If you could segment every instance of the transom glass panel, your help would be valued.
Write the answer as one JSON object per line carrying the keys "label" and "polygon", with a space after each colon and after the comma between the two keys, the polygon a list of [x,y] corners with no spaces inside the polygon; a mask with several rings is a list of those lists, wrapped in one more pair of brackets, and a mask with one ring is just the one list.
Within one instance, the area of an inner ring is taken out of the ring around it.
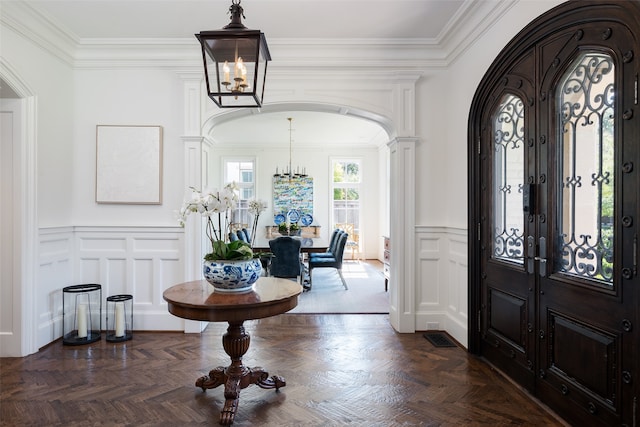
{"label": "transom glass panel", "polygon": [[569,70],[561,83],[556,102],[559,116],[560,164],[560,175],[558,196],[560,261],[555,265],[560,272],[595,280],[610,285],[613,279],[614,153],[614,102],[615,92],[614,65],[611,57],[605,54],[592,52],[581,55]]}
{"label": "transom glass panel", "polygon": [[523,264],[524,260],[524,225],[523,202],[524,164],[524,105],[521,99],[517,96],[510,94],[505,96],[492,117],[492,130],[494,151],[492,188],[493,200],[493,222],[492,226],[493,258]]}

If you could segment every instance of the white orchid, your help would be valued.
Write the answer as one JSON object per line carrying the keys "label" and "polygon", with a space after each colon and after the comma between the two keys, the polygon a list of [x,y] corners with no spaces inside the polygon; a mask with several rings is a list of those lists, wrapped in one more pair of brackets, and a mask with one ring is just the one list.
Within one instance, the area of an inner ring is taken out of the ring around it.
{"label": "white orchid", "polygon": [[[192,188],[191,200],[185,201],[179,212],[179,224],[184,227],[188,216],[193,213],[197,213],[206,219],[206,233],[212,248],[212,252],[206,255],[205,259],[211,260],[220,259],[230,260],[237,259],[251,259],[253,255],[251,248],[248,244],[239,240],[228,243],[224,242],[229,230],[229,213],[237,208],[238,198],[236,191],[237,186],[234,182],[225,186],[222,191],[208,190],[202,191]],[[217,227],[214,221],[217,217]]]}
{"label": "white orchid", "polygon": [[249,212],[254,215],[251,236],[251,247],[253,247],[256,235],[258,219],[261,213],[266,210],[267,206],[266,202],[261,200],[255,199],[249,202]]}
{"label": "white orchid", "polygon": [[266,210],[267,206],[266,202],[265,202],[261,200],[254,199],[249,202],[249,212],[255,215],[259,215],[265,210]]}

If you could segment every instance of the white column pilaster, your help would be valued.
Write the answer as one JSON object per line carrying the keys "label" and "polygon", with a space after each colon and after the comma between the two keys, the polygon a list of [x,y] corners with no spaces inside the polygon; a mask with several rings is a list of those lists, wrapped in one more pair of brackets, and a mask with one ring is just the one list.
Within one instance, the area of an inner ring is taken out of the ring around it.
{"label": "white column pilaster", "polygon": [[390,278],[389,290],[390,294],[390,323],[398,332],[407,333],[415,333],[415,253],[414,246],[416,173],[415,169],[416,149],[417,138],[399,137],[388,143],[390,151],[390,206],[404,207],[400,209],[390,209],[390,241],[391,247]]}
{"label": "white column pilaster", "polygon": [[[203,144],[205,139],[201,134],[201,102],[202,90],[201,85],[203,77],[202,72],[181,73],[179,77],[183,80],[184,116],[184,132],[181,138],[184,146],[184,166],[185,198],[189,194],[188,190],[189,186],[201,190],[203,183]],[[184,281],[198,280],[202,278],[202,259],[203,255],[202,238],[203,229],[202,222],[193,217],[185,225],[184,246]],[[185,333],[200,333],[208,323],[199,321],[185,320]]]}

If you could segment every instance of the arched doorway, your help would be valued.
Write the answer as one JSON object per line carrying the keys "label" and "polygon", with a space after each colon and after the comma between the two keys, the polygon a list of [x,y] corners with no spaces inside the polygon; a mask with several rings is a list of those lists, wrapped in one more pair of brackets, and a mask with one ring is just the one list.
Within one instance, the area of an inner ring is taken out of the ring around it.
{"label": "arched doorway", "polygon": [[[389,233],[389,165],[388,132],[383,126],[389,128],[388,120],[371,113],[339,106],[286,103],[269,105],[266,109],[248,114],[244,110],[217,116],[207,123],[205,132],[212,143],[204,148],[203,158],[207,159],[208,167],[205,179],[211,181],[210,188],[219,188],[228,181],[220,182],[219,178],[226,168],[220,166],[243,161],[250,169],[251,182],[241,184],[250,186],[249,193],[267,202],[268,208],[261,218],[257,236],[264,238],[264,225],[272,225],[276,207],[272,194],[276,178],[273,177],[278,167],[282,173],[289,157],[293,157],[293,167],[304,168],[309,176],[304,178],[313,182],[313,220],[320,237],[327,241],[336,224],[350,222],[352,226],[351,234],[357,237],[358,247],[346,253],[345,274],[358,282],[358,277],[367,274],[379,284],[366,289],[378,301],[378,290],[385,298],[382,275],[373,271],[374,259],[382,260],[382,237]],[[334,163],[343,161],[358,165],[359,180],[349,192],[351,201],[342,203],[333,199],[342,192],[332,190],[335,177],[332,173]],[[289,152],[288,117],[293,119],[293,149]],[[332,306],[314,308],[331,312],[340,308],[340,301],[335,300]],[[343,298],[350,298],[361,287],[357,286]],[[345,221],[345,207],[348,203],[349,221]],[[361,313],[375,307],[360,306]],[[359,264],[358,260],[367,260],[371,262]]]}

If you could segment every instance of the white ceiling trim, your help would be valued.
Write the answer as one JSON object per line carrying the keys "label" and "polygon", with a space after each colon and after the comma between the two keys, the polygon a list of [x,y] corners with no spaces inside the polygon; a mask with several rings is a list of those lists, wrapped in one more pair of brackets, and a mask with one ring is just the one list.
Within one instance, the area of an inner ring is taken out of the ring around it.
{"label": "white ceiling trim", "polygon": [[[361,39],[357,38],[347,39],[272,39],[267,36],[273,60],[269,68],[290,67],[311,69],[340,67],[344,69],[414,69],[445,68],[500,16],[519,0],[466,0],[463,6],[436,39]],[[195,38],[125,38],[81,39],[25,2],[3,2],[2,23],[8,26],[75,68],[86,69],[198,67],[201,60],[199,46]]]}
{"label": "white ceiling trim", "polygon": [[520,0],[474,0],[474,4],[472,9],[466,11],[464,18],[456,21],[456,26],[447,32],[447,36],[442,42],[443,51],[447,52],[446,63],[451,64],[474,44],[473,43],[485,33],[510,9]]}
{"label": "white ceiling trim", "polygon": [[57,25],[45,16],[39,13],[30,6],[22,2],[5,2],[1,4],[0,23],[4,26],[11,29],[26,39],[31,40],[35,45],[39,46],[67,64],[72,66],[76,47],[79,40],[63,30]]}

